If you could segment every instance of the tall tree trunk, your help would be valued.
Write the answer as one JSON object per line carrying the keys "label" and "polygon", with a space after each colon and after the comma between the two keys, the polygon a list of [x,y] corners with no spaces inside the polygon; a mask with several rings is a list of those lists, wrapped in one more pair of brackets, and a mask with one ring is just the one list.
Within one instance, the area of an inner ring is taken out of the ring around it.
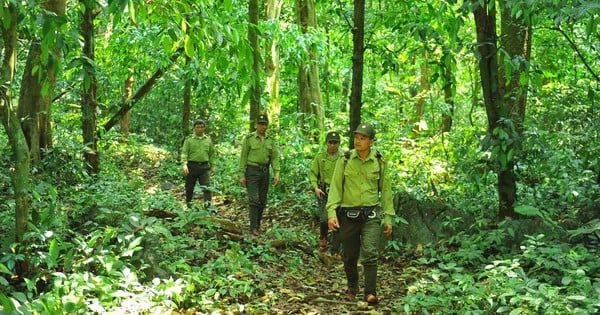
{"label": "tall tree trunk", "polygon": [[256,29],[258,27],[259,15],[258,0],[248,0],[248,7],[249,22],[248,29],[248,40],[253,51],[252,78],[253,81],[250,86],[250,120],[249,129],[253,131],[255,127],[254,123],[261,111],[261,88],[260,79],[261,75],[260,54],[260,49],[258,41],[258,35]]}
{"label": "tall tree trunk", "polygon": [[523,133],[523,123],[525,115],[528,85],[528,82],[523,80],[523,77],[528,78],[529,65],[531,52],[532,29],[531,25],[531,21],[524,21],[523,17],[517,18],[511,14],[511,7],[504,6],[501,12],[501,45],[508,54],[500,54],[500,63],[505,66],[501,69],[511,68],[511,73],[509,78],[504,70],[500,72],[500,80],[501,88],[507,93],[505,99],[506,105],[517,132],[521,136]]}
{"label": "tall tree trunk", "polygon": [[[120,121],[120,126],[119,130],[125,140],[129,138],[130,127],[131,115],[131,111],[127,111],[123,116]],[[133,93],[134,79],[132,71],[130,71],[130,74],[124,82],[124,91],[122,97],[122,101],[124,102],[128,99],[132,97]]]}
{"label": "tall tree trunk", "polygon": [[[14,4],[8,2],[3,9],[3,22],[10,21],[9,23],[0,23],[1,37],[3,42],[2,49],[2,67],[0,71],[0,118],[13,152],[14,170],[12,174],[12,180],[15,202],[15,239],[21,246],[17,249],[17,253],[26,246],[24,235],[27,230],[29,215],[29,205],[31,162],[28,145],[17,112],[13,107],[11,100],[11,90],[14,80],[17,51],[17,41],[16,24],[18,12]],[[21,278],[27,277],[29,261],[26,257],[25,259],[17,261],[16,266],[17,275]]]}
{"label": "tall tree trunk", "polygon": [[[324,88],[324,101],[323,108],[331,108],[331,79],[330,72],[329,61],[331,57],[331,48],[326,50],[327,55],[324,62],[325,62],[323,72],[323,76],[322,80]],[[329,28],[325,25],[325,32],[327,35],[327,46],[331,46],[330,32]]]}
{"label": "tall tree trunk", "polygon": [[449,132],[452,127],[455,108],[454,96],[455,92],[455,83],[453,69],[452,64],[453,66],[452,56],[449,54],[445,54],[442,58],[442,69],[443,73],[442,77],[444,86],[443,85],[444,98],[445,102],[449,108],[442,113],[442,123],[441,128],[442,132]]}
{"label": "tall tree trunk", "polygon": [[474,14],[477,32],[478,49],[480,56],[479,64],[484,100],[488,122],[488,134],[492,146],[499,148],[498,155],[495,159],[497,163],[498,182],[497,184],[499,204],[499,210],[498,215],[500,219],[515,216],[514,205],[516,198],[516,181],[513,169],[514,165],[511,159],[507,158],[508,154],[503,138],[498,137],[498,133],[511,134],[511,127],[508,121],[509,115],[505,102],[499,73],[496,22],[496,8],[494,0],[485,0],[483,5],[477,5]]}
{"label": "tall tree trunk", "polygon": [[519,151],[523,132],[523,123],[524,119],[528,85],[527,81],[523,81],[523,77],[527,77],[528,73],[531,49],[531,23],[525,23],[522,17],[517,18],[511,14],[512,8],[505,5],[501,6],[501,45],[506,52],[500,55],[501,69],[511,68],[510,78],[505,71],[500,71],[499,78],[500,90],[504,92],[503,107],[502,113],[511,124],[504,127],[510,140],[506,154],[506,167],[501,167],[498,179],[499,183],[500,217],[515,217],[514,204],[517,200],[516,189],[516,177],[514,173],[514,167],[517,162],[516,158],[520,155],[514,153]]}
{"label": "tall tree trunk", "polygon": [[[56,34],[43,34],[44,38],[33,40],[30,47],[25,69],[23,74],[19,99],[18,112],[19,117],[22,121],[22,127],[28,143],[32,160],[37,163],[42,157],[42,149],[48,149],[52,147],[51,122],[50,124],[52,96],[56,83],[56,73],[60,64],[60,50],[56,45],[59,25],[54,24],[50,31]],[[44,9],[59,16],[65,16],[66,0],[49,0],[41,2]],[[45,60],[42,56],[42,46],[48,46],[50,52]],[[46,15],[42,19],[49,19]]]}
{"label": "tall tree trunk", "polygon": [[86,169],[92,174],[99,174],[99,153],[97,147],[96,116],[97,102],[96,96],[97,88],[97,82],[95,73],[94,38],[95,0],[80,0],[83,5],[83,14],[80,27],[80,31],[83,39],[83,55],[88,62],[84,64],[83,71],[84,78],[81,97],[82,101],[82,130],[83,142],[85,149],[83,153],[86,164]]}
{"label": "tall tree trunk", "polygon": [[[192,78],[186,75],[185,79],[184,92],[182,106],[182,126],[181,124],[182,137],[180,145],[184,145],[183,144],[184,139],[190,134],[191,107],[192,82]],[[186,66],[189,66],[191,59],[186,53],[185,58]]]}
{"label": "tall tree trunk", "polygon": [[[279,54],[278,41],[274,40],[265,43],[265,60],[266,92],[269,97],[268,106],[270,113],[275,116],[279,116],[281,108],[279,93],[280,89],[280,79],[281,67],[279,59]],[[266,18],[269,21],[276,22],[279,20],[281,9],[283,4],[283,0],[265,0]]]}
{"label": "tall tree trunk", "polygon": [[365,0],[354,0],[354,14],[353,18],[354,24],[354,28],[352,29],[353,37],[352,75],[351,91],[350,98],[350,128],[348,136],[350,140],[349,144],[352,149],[354,146],[352,131],[356,129],[361,122],[362,95],[363,79],[364,55],[364,30],[365,8]]}
{"label": "tall tree trunk", "polygon": [[421,131],[422,127],[421,121],[423,121],[424,110],[425,106],[426,98],[429,94],[430,88],[428,73],[428,53],[424,51],[424,59],[420,65],[419,84],[418,100],[415,108],[414,129],[413,129],[417,134]]}
{"label": "tall tree trunk", "polygon": [[[300,63],[298,71],[299,108],[303,115],[301,119],[301,127],[310,129],[304,130],[307,134],[314,130],[317,130],[316,139],[318,139],[318,131],[323,130],[324,126],[324,116],[323,103],[321,95],[318,62],[318,53],[309,48],[309,59]],[[304,34],[317,27],[316,18],[315,5],[314,0],[296,0],[296,8],[299,26]],[[310,124],[306,122],[307,116],[312,116]]]}

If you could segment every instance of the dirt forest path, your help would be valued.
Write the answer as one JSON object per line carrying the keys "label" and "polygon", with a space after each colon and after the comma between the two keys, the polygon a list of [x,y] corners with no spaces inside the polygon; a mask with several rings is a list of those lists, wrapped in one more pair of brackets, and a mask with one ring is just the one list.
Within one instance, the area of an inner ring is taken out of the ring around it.
{"label": "dirt forest path", "polygon": [[[354,302],[345,301],[346,282],[342,262],[335,260],[329,252],[319,251],[316,244],[318,230],[317,221],[300,211],[277,211],[271,208],[266,208],[263,220],[263,233],[258,236],[251,235],[248,225],[248,212],[244,199],[237,200],[227,197],[215,197],[213,203],[216,208],[215,220],[229,222],[241,232],[240,242],[255,247],[250,249],[249,259],[254,262],[255,277],[260,280],[261,286],[265,288],[263,296],[257,301],[251,301],[250,305],[257,302],[268,305],[268,314],[389,314],[395,311],[393,304],[397,297],[405,295],[405,287],[400,277],[402,267],[396,262],[379,260],[378,295],[381,301],[377,306],[369,306],[362,301],[362,291]],[[287,239],[279,233],[286,229],[298,229],[304,231],[315,231],[309,234],[312,239],[295,240]],[[271,263],[265,263],[255,255],[262,253],[276,257]],[[294,264],[287,264],[286,259],[295,259]],[[362,269],[359,263],[361,281],[360,285],[362,290]],[[300,264],[302,270],[292,269]],[[298,217],[289,217],[289,213],[293,213]],[[182,199],[184,192],[180,192]]]}

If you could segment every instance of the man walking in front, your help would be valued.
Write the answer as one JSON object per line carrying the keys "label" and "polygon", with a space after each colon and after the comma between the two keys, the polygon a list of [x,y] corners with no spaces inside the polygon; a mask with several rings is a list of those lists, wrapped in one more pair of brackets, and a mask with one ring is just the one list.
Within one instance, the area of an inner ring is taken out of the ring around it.
{"label": "man walking in front", "polygon": [[270,167],[274,171],[273,184],[276,187],[280,181],[280,155],[278,146],[274,138],[266,133],[268,126],[268,119],[266,115],[262,114],[258,116],[256,123],[256,131],[244,137],[242,144],[242,148],[239,168],[240,184],[246,187],[247,191],[249,206],[250,229],[255,237],[263,231],[261,225],[264,210],[266,206],[269,187],[270,175]]}
{"label": "man walking in front", "polygon": [[329,228],[333,231],[338,231],[343,249],[343,262],[348,286],[346,300],[354,300],[359,290],[358,284],[359,278],[357,265],[360,256],[364,271],[364,300],[370,304],[378,303],[377,292],[377,270],[379,243],[383,223],[383,233],[389,237],[392,233],[392,222],[395,214],[392,201],[391,187],[386,174],[386,166],[379,153],[371,149],[375,139],[375,129],[369,124],[360,124],[354,132],[354,149],[348,152],[337,162],[332,179],[327,206]]}
{"label": "man walking in front", "polygon": [[212,140],[205,133],[206,123],[200,119],[194,122],[193,127],[194,134],[186,138],[183,145],[181,156],[181,160],[183,167],[183,171],[185,178],[185,198],[186,204],[190,209],[196,183],[199,182],[203,191],[205,208],[207,209],[211,206],[212,196],[210,188],[210,176],[214,175],[213,161],[215,154],[214,146]]}

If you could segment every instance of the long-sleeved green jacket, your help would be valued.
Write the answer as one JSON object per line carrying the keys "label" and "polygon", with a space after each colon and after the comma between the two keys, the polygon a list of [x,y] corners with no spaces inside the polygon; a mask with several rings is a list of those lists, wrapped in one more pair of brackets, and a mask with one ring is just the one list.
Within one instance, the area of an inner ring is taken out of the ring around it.
{"label": "long-sleeved green jacket", "polygon": [[[352,149],[348,160],[344,157],[339,159],[334,170],[329,192],[328,201],[326,207],[329,218],[336,218],[336,210],[340,207],[360,207],[380,205],[384,213],[384,223],[391,224],[395,213],[393,206],[391,186],[387,174],[387,167],[384,161],[380,162],[375,151],[372,148],[366,159],[362,160],[357,154],[356,150]],[[380,189],[380,174],[384,175],[383,176]],[[380,166],[384,168],[380,173]]]}
{"label": "long-sleeved green jacket", "polygon": [[270,165],[274,172],[274,177],[280,177],[280,153],[278,144],[273,137],[267,134],[262,140],[256,131],[248,135],[243,139],[241,155],[239,167],[239,174],[240,178],[244,176],[246,168],[249,165],[253,166],[264,165]]}
{"label": "long-sleeved green jacket", "polygon": [[198,135],[193,134],[185,139],[182,149],[181,156],[181,161],[184,165],[189,161],[204,162],[208,162],[212,168],[213,164],[215,155],[215,151],[213,143],[210,137],[205,134],[201,137],[196,136]]}
{"label": "long-sleeved green jacket", "polygon": [[336,163],[342,155],[340,151],[335,155],[330,155],[326,150],[318,153],[313,160],[310,168],[309,175],[309,181],[313,191],[318,185],[319,180],[327,185],[330,185],[332,176],[335,168]]}

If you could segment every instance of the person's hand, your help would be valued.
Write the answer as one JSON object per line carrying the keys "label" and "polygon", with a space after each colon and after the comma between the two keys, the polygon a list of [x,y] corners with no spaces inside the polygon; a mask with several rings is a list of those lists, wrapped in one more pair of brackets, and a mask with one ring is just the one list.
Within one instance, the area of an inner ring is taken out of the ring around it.
{"label": "person's hand", "polygon": [[184,175],[185,175],[187,176],[189,172],[187,165],[188,164],[184,164],[183,167],[183,171]]}
{"label": "person's hand", "polygon": [[338,219],[334,217],[335,218],[329,218],[328,221],[328,227],[330,231],[336,231],[338,230],[340,226],[339,225]]}
{"label": "person's hand", "polygon": [[321,199],[324,194],[323,190],[322,190],[318,187],[316,187],[315,190],[316,195],[318,199]]}
{"label": "person's hand", "polygon": [[276,186],[280,183],[280,178],[278,177],[274,177],[273,180],[273,185]]}
{"label": "person's hand", "polygon": [[214,168],[211,168],[210,173],[211,176],[214,176],[215,174],[215,172]]}
{"label": "person's hand", "polygon": [[241,186],[245,187],[246,185],[246,177],[244,176],[240,178],[240,182],[239,180]]}
{"label": "person's hand", "polygon": [[385,223],[383,227],[383,232],[386,237],[390,237],[392,234],[392,226],[393,225]]}

